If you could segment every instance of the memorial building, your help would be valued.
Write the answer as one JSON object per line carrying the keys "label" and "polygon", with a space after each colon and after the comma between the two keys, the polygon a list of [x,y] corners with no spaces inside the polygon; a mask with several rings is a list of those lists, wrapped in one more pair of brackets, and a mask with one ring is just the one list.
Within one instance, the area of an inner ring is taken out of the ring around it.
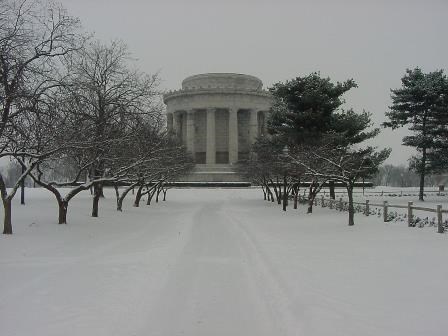
{"label": "memorial building", "polygon": [[182,83],[182,89],[170,92],[164,95],[164,101],[166,105],[167,123],[168,131],[176,135],[185,145],[187,149],[193,156],[196,166],[192,174],[184,179],[188,181],[211,181],[215,182],[224,181],[240,180],[234,169],[236,163],[247,158],[251,147],[257,137],[266,133],[266,118],[271,105],[271,94],[262,88],[262,81],[254,76],[230,73],[208,73],[187,77]]}

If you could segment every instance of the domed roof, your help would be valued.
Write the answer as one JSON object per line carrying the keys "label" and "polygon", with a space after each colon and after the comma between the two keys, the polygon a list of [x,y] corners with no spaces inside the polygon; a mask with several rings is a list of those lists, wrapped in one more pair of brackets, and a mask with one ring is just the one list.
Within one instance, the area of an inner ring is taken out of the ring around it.
{"label": "domed roof", "polygon": [[233,89],[256,90],[262,90],[262,81],[256,77],[248,75],[243,74],[229,73],[208,73],[204,74],[201,74],[188,77],[182,81],[182,89],[187,90],[202,88],[229,88]]}

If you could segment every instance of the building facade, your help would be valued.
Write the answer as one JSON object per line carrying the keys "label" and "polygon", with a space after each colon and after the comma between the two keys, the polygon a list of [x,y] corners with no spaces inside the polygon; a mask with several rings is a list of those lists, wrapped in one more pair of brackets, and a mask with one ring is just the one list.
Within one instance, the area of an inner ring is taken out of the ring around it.
{"label": "building facade", "polygon": [[261,80],[253,76],[230,73],[210,73],[191,76],[182,81],[182,89],[170,92],[163,96],[166,107],[168,130],[177,135],[193,156],[198,168],[211,168],[216,167],[222,170],[227,166],[231,166],[246,158],[255,139],[266,132],[266,117],[271,105],[272,99],[270,94],[262,88]]}

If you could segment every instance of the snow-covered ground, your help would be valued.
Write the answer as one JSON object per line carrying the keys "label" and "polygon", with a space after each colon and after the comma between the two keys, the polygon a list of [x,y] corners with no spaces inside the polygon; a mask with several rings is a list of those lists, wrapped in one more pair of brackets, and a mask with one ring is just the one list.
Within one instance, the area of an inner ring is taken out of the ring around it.
{"label": "snow-covered ground", "polygon": [[167,202],[132,209],[129,199],[122,214],[115,211],[113,193],[109,190],[100,207],[100,218],[90,218],[90,194],[85,193],[74,199],[69,209],[69,225],[56,225],[56,205],[49,194],[39,189],[28,192],[26,206],[20,206],[17,199],[13,209],[14,236],[0,236],[0,335],[96,335],[227,335],[344,335],[448,335],[448,234],[436,234],[434,228],[408,228],[405,223],[385,223],[373,216],[367,217],[357,214],[355,227],[347,227],[347,214],[317,207],[314,214],[306,215],[304,206],[284,212],[278,206],[260,199],[261,191],[254,189],[202,189],[169,190]]}

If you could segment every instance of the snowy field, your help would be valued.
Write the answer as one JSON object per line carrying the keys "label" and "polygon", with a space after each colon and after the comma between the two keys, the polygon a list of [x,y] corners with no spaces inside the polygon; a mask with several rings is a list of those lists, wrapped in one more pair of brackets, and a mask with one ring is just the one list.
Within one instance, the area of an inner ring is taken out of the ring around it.
{"label": "snowy field", "polygon": [[132,209],[129,198],[122,214],[115,211],[113,191],[109,190],[100,206],[100,218],[90,218],[90,194],[84,193],[70,203],[67,225],[56,225],[57,210],[51,195],[41,190],[30,190],[27,195],[27,206],[19,206],[17,196],[13,209],[13,236],[0,236],[0,335],[58,335],[94,336],[131,335],[221,335],[225,336],[298,335],[364,336],[369,335],[448,335],[448,234],[435,234],[435,228],[408,228],[405,223],[383,223],[379,218],[356,215],[354,227],[347,227],[347,213],[316,207],[314,215],[305,215],[305,206],[282,212],[279,206],[261,200],[261,191],[254,189],[194,189],[190,190],[169,190],[167,202]]}

